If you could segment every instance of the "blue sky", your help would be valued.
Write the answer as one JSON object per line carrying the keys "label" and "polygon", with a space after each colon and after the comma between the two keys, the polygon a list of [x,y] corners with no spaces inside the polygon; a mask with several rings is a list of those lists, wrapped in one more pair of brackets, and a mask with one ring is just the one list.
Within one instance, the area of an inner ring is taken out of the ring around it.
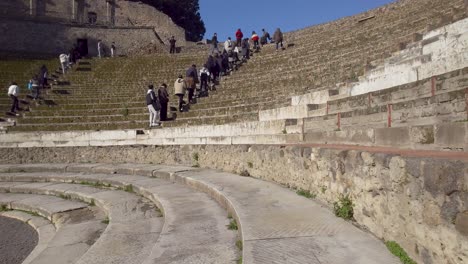
{"label": "blue sky", "polygon": [[237,28],[241,28],[245,35],[249,36],[254,29],[258,34],[263,27],[272,34],[277,27],[281,28],[283,32],[290,31],[334,20],[346,16],[357,14],[395,1],[393,0],[280,0],[238,0],[230,1],[208,0],[199,0],[201,15],[207,29],[204,37],[210,39],[216,31],[218,34],[218,38],[220,41],[224,40],[229,36],[233,37]]}

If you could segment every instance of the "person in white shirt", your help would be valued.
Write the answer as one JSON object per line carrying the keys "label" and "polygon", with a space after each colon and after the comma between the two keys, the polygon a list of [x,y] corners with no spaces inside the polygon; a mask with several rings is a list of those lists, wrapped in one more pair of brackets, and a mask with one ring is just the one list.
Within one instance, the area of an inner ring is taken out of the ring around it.
{"label": "person in white shirt", "polygon": [[69,65],[69,58],[67,54],[60,54],[59,58],[62,68],[63,74],[65,74],[67,69],[68,69]]}
{"label": "person in white shirt", "polygon": [[116,49],[115,42],[112,42],[111,47],[111,57],[114,57],[116,54]]}
{"label": "person in white shirt", "polygon": [[233,45],[232,41],[230,37],[227,37],[229,38],[225,41],[224,46],[224,50],[228,53],[232,50],[233,46]]}
{"label": "person in white shirt", "polygon": [[12,104],[10,112],[17,115],[16,113],[17,109],[18,111],[20,110],[19,105],[18,94],[19,96],[19,87],[16,82],[12,82],[8,89],[8,95],[11,99],[12,100]]}
{"label": "person in white shirt", "polygon": [[201,95],[203,96],[207,96],[206,94],[208,90],[208,81],[210,74],[209,70],[207,69],[207,65],[205,64],[201,69],[199,73],[200,79],[200,85]]}

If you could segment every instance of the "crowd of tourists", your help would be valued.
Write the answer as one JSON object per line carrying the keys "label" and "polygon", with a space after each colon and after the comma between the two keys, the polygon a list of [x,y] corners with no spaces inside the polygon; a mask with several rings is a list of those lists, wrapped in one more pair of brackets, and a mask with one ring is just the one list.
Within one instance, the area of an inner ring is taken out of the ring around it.
{"label": "crowd of tourists", "polygon": [[[178,99],[178,105],[177,110],[180,112],[188,111],[191,105],[196,103],[196,98],[207,97],[210,91],[216,90],[216,85],[218,85],[222,76],[228,75],[239,68],[242,64],[247,62],[252,54],[260,51],[263,46],[271,42],[276,44],[276,50],[283,49],[283,35],[279,27],[272,36],[263,28],[261,38],[254,30],[250,38],[244,38],[243,32],[239,28],[235,33],[235,42],[230,37],[220,46],[216,32],[211,39],[209,54],[205,63],[198,72],[197,67],[194,63],[186,70],[185,75],[179,75],[174,84],[174,94]],[[156,92],[153,84],[148,85],[148,89],[146,95],[146,102],[150,114],[149,123],[149,127],[161,127],[161,121],[168,121],[167,110],[168,112],[169,95],[167,89],[167,84],[162,83]],[[171,54],[175,53],[176,49],[174,35],[169,40]],[[184,100],[186,93],[188,102]]]}
{"label": "crowd of tourists", "polygon": [[[235,33],[235,41],[229,37],[221,46],[215,32],[211,40],[209,55],[204,64],[199,71],[194,63],[186,70],[185,75],[179,75],[174,84],[174,94],[178,99],[177,110],[181,112],[189,111],[191,105],[196,103],[196,98],[205,97],[209,96],[209,91],[214,91],[219,83],[222,76],[228,75],[237,69],[249,60],[253,53],[260,51],[263,46],[269,43],[276,43],[276,50],[283,49],[283,35],[279,27],[272,36],[263,28],[261,38],[254,30],[250,38],[244,38],[243,32],[239,28]],[[146,101],[150,115],[149,123],[150,127],[156,127],[161,126],[161,121],[168,121],[168,105],[170,97],[167,88],[167,84],[162,83],[156,92],[153,84],[148,85],[148,90],[146,94]],[[33,100],[38,100],[42,90],[48,86],[49,74],[47,67],[44,64],[32,77],[27,85],[30,95]],[[82,54],[79,48],[75,46],[67,53],[63,53],[59,55],[60,66],[63,76],[71,68],[82,58]],[[12,115],[18,115],[17,111],[20,110],[18,97],[20,92],[20,87],[16,82],[12,82],[8,89],[8,96],[11,98],[12,104],[10,111]],[[100,39],[97,44],[97,54],[100,59],[107,55],[105,46]],[[171,54],[176,53],[176,41],[173,35],[169,41]],[[116,47],[113,41],[110,47],[110,57],[116,56]],[[187,93],[187,102],[183,99]]]}
{"label": "crowd of tourists", "polygon": [[[45,89],[49,86],[48,82],[49,74],[47,67],[43,64],[38,70],[32,77],[26,85],[29,92],[29,96],[34,100],[38,100],[40,98],[41,90]],[[7,94],[10,98],[12,103],[10,110],[10,114],[14,115],[19,116],[18,111],[21,110],[19,106],[19,101],[18,96],[19,98],[20,89],[19,85],[15,82],[11,82],[8,90]]]}

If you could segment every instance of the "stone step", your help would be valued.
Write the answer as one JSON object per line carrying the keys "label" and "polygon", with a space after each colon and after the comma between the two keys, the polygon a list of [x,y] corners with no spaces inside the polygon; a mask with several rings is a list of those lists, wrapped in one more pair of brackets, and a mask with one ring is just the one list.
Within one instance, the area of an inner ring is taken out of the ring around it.
{"label": "stone step", "polygon": [[[109,220],[109,224],[105,230],[93,245],[84,252],[76,263],[108,263],[113,261],[120,263],[138,263],[143,261],[150,253],[154,243],[158,240],[159,235],[163,221],[149,201],[145,202],[135,195],[121,191],[107,190],[102,190],[85,186],[56,183],[30,183],[10,181],[1,185],[0,190],[16,193],[20,192],[27,193],[62,195],[70,195],[70,197],[80,199],[90,203],[94,200],[96,205],[106,211]],[[49,259],[43,263],[50,263],[50,257],[57,257],[49,255]],[[4,184],[9,184],[9,186],[4,186]]]}
{"label": "stone step", "polygon": [[46,249],[49,243],[54,237],[56,234],[56,230],[54,225],[49,221],[39,216],[35,216],[30,213],[19,211],[7,211],[3,212],[0,212],[0,216],[15,219],[23,222],[28,224],[37,232],[38,236],[38,242],[36,246],[24,260],[22,263],[27,264],[31,263],[31,260],[37,257],[40,253]]}
{"label": "stone step", "polygon": [[[151,178],[152,168],[142,165],[120,166],[120,172],[132,174],[133,170],[143,171],[146,176],[115,174],[116,170],[110,167],[99,168],[93,164],[71,165],[62,166],[63,171],[84,172],[95,171],[89,174],[69,173],[43,173],[2,174],[1,179],[40,182],[77,182],[84,181],[88,184],[96,183],[118,187],[132,186],[134,192],[147,198],[160,206],[164,210],[165,222],[159,239],[152,249],[150,255],[145,259],[145,263],[152,263],[157,262],[170,263],[174,262],[185,263],[191,260],[196,256],[200,263],[232,263],[237,257],[235,246],[236,236],[235,232],[227,230],[226,226],[229,222],[224,211],[212,200],[205,194],[199,193],[186,187],[163,180]],[[30,167],[26,170],[30,171],[34,168]],[[45,167],[42,171],[48,171]]]}
{"label": "stone step", "polygon": [[[114,172],[124,171],[128,174],[139,175],[151,175],[163,179],[176,181],[207,193],[215,199],[227,209],[237,221],[242,236],[243,252],[243,262],[248,263],[272,263],[287,256],[289,261],[300,263],[321,263],[325,261],[333,263],[398,263],[398,260],[389,253],[383,244],[374,237],[341,219],[337,218],[325,208],[308,199],[298,196],[293,192],[274,184],[246,177],[240,177],[229,173],[225,173],[208,170],[199,170],[180,167],[141,165],[114,165],[96,164],[68,165],[55,165],[55,170],[91,172],[108,172],[111,178]],[[29,171],[37,170],[47,171],[48,165],[26,165],[25,169]],[[22,165],[0,165],[1,171],[10,171],[21,170]],[[274,211],[270,208],[274,203]]]}
{"label": "stone step", "polygon": [[[31,224],[37,231],[39,235],[39,241],[37,246],[25,260],[23,263],[74,263],[91,247],[99,236],[107,226],[101,222],[105,218],[103,214],[84,203],[51,196],[28,194],[6,193],[0,193],[0,204],[6,205],[9,209],[25,211],[35,213],[48,219],[50,221],[35,219],[33,215],[29,215],[19,211],[8,212],[10,216],[28,221],[32,220]],[[9,182],[2,182],[0,188],[3,189],[7,186],[11,186],[15,183]]]}

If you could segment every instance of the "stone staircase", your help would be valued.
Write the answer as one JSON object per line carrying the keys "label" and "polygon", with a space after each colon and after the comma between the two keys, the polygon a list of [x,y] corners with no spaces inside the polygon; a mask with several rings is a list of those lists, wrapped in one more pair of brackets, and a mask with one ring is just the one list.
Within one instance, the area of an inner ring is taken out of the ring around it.
{"label": "stone staircase", "polygon": [[39,70],[42,65],[46,65],[49,70],[49,74],[54,74],[54,70],[57,66],[58,62],[54,59],[49,59],[45,58],[41,59],[15,59],[7,57],[2,59],[0,63],[0,83],[3,87],[2,92],[0,95],[0,130],[4,130],[8,127],[14,126],[18,118],[10,113],[11,101],[7,95],[7,91],[10,84],[13,81],[17,82],[20,87],[19,107],[22,109],[21,114],[27,113],[36,103],[28,96],[31,92],[27,90],[27,84],[34,75],[39,73]]}
{"label": "stone staircase", "polygon": [[[208,98],[202,98],[186,113],[178,113],[175,121],[165,123],[165,127],[203,125],[220,125],[235,122],[259,120],[258,113],[265,110],[288,106],[291,97],[327,89],[335,89],[355,83],[359,80],[363,83],[363,76],[371,76],[388,69],[386,65],[393,61],[414,65],[428,62],[428,57],[420,54],[422,50],[431,45],[432,37],[422,34],[466,18],[464,2],[460,0],[443,1],[419,0],[417,1],[401,1],[379,9],[372,10],[366,13],[286,34],[287,43],[294,45],[282,52],[274,52],[273,47],[267,46],[257,54],[237,72],[222,79],[220,87],[216,92],[212,92]],[[157,56],[83,61],[79,68],[67,77],[70,85],[57,85],[49,93],[46,102],[18,121],[16,126],[8,130],[13,131],[101,130],[127,129],[146,128],[147,115],[142,98],[146,84],[150,81],[168,83],[172,95],[172,84],[178,73],[183,73],[188,66],[194,63],[200,66],[206,60],[206,53],[202,51],[195,51],[190,54],[180,54],[176,56],[159,55]],[[371,78],[367,82],[385,82],[386,80]],[[359,87],[354,87],[352,95],[359,93]],[[171,96],[171,104],[176,105],[176,98]],[[398,57],[391,54],[402,49]],[[433,54],[432,60],[438,59],[438,54]],[[363,21],[362,18],[373,17],[374,18]],[[392,73],[395,79],[399,76]],[[381,74],[381,78],[387,78]]]}
{"label": "stone staircase", "polygon": [[[11,209],[19,209],[36,212],[48,219],[53,225],[46,225],[50,232],[40,243],[42,251],[37,248],[28,263],[225,263],[235,263],[239,256],[236,244],[242,249],[242,263],[283,263],[287,262],[304,263],[398,263],[397,259],[390,255],[381,242],[342,219],[334,217],[326,208],[277,185],[254,179],[221,172],[185,167],[137,164],[89,164],[50,164],[0,165],[0,203]],[[61,245],[71,245],[82,248],[56,258]],[[225,227],[234,222],[239,231],[240,239],[236,242],[236,233]],[[12,210],[2,215],[9,216],[17,212]],[[226,208],[227,213],[219,207]]]}

